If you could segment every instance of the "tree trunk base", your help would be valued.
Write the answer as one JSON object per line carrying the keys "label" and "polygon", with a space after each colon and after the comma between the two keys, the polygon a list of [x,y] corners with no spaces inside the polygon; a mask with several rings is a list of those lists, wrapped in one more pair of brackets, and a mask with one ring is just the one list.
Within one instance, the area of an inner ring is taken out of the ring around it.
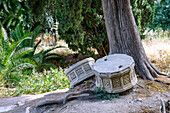
{"label": "tree trunk base", "polygon": [[133,58],[135,62],[135,70],[138,75],[144,79],[154,80],[154,78],[161,77],[158,75],[166,75],[155,68],[151,62],[149,61],[147,57],[141,41],[140,35],[136,25],[130,5],[130,1],[128,0],[102,0],[102,3],[104,14],[106,26],[108,38],[109,40],[110,54],[114,54],[117,53],[122,54],[126,54],[133,57]]}

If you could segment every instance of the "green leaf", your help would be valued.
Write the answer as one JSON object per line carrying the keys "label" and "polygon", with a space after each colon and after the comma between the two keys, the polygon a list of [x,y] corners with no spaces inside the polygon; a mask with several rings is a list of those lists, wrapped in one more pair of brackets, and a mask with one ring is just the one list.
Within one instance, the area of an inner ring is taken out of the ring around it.
{"label": "green leaf", "polygon": [[4,0],[3,4],[4,8],[6,11],[6,12],[10,13],[9,12],[6,2]]}
{"label": "green leaf", "polygon": [[48,49],[43,52],[43,56],[44,55],[49,52],[57,48],[67,48],[63,46],[58,46],[56,47],[55,47]]}
{"label": "green leaf", "polygon": [[37,36],[40,32],[42,30],[42,26],[40,25],[38,26],[33,30],[32,39],[32,45],[33,47],[33,42],[34,42]]}
{"label": "green leaf", "polygon": [[15,31],[11,31],[10,34],[11,38],[16,42],[19,41],[18,37]]}
{"label": "green leaf", "polygon": [[56,57],[62,58],[62,55],[55,53],[47,53],[46,56],[45,54],[43,58],[45,58],[43,59],[54,56],[54,57],[58,56]]}
{"label": "green leaf", "polygon": [[41,69],[42,67],[42,69],[45,68],[50,67],[54,69],[56,69],[55,65],[54,65],[50,63],[43,63],[39,65],[38,64],[37,70]]}
{"label": "green leaf", "polygon": [[31,37],[27,37],[21,40],[16,43],[15,43],[11,46],[14,46],[11,48],[15,48],[14,49],[10,55],[9,60],[11,58],[16,51],[17,48],[24,40],[29,39],[33,39]]}
{"label": "green leaf", "polygon": [[11,23],[14,18],[15,17],[10,17],[9,22],[8,20],[7,29],[11,24]]}
{"label": "green leaf", "polygon": [[7,33],[5,29],[2,27],[1,28],[1,32],[0,37],[2,38],[2,42],[4,39],[4,41],[8,39]]}
{"label": "green leaf", "polygon": [[22,58],[18,59],[12,62],[12,63],[9,67],[10,71],[12,71],[16,70],[16,71],[25,69],[30,68],[35,68],[36,67],[36,63],[32,60],[27,58]]}
{"label": "green leaf", "polygon": [[26,48],[22,48],[15,52],[11,59],[17,59],[21,58],[27,54],[28,54],[33,51],[33,48],[31,47],[24,47]]}

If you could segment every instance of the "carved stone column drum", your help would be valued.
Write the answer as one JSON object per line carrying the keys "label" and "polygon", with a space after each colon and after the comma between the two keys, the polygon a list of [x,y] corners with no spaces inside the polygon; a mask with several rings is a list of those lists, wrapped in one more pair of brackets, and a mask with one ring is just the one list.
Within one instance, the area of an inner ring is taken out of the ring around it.
{"label": "carved stone column drum", "polygon": [[92,65],[94,64],[95,60],[92,58],[87,58],[83,60],[78,62],[70,67],[65,71],[65,73],[68,78],[71,85],[71,87],[73,87],[77,84],[88,78],[95,75],[94,74],[94,73],[92,69]]}
{"label": "carved stone column drum", "polygon": [[135,73],[134,66],[135,65],[134,61],[132,57],[124,54],[112,54],[114,55],[109,55],[97,60],[96,63],[93,64],[93,69],[96,76],[96,86],[99,87],[104,87],[105,90],[109,93],[120,93],[125,91],[133,87],[137,82],[137,78]]}

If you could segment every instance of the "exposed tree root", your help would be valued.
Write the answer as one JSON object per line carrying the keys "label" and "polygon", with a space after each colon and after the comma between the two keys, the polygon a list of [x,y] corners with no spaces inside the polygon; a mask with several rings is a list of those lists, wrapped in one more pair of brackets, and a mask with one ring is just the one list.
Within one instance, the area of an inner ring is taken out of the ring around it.
{"label": "exposed tree root", "polygon": [[139,71],[139,75],[144,79],[148,79],[153,81],[155,77],[156,78],[160,78],[159,74],[160,75],[163,75],[169,77],[170,77],[170,75],[165,74],[161,72],[156,68],[155,68],[151,62],[146,58],[145,59],[143,62],[144,63],[140,62],[138,62],[142,64],[138,64],[136,65],[139,66],[135,68],[139,68],[135,70],[137,70],[138,73]]}
{"label": "exposed tree root", "polygon": [[170,75],[168,75],[160,71],[155,67],[154,66],[149,60],[149,62],[150,66],[158,73],[156,74],[167,76],[169,77]]}
{"label": "exposed tree root", "polygon": [[137,83],[136,85],[137,85],[142,88],[144,88],[144,87]]}
{"label": "exposed tree root", "polygon": [[[154,74],[150,72],[153,72],[151,67],[150,69],[149,66],[144,60],[142,63],[141,61],[141,67],[139,67],[139,71],[137,72],[139,72],[139,76],[140,76],[144,79],[148,79],[153,81],[154,79],[153,75],[151,74]],[[139,64],[139,66],[140,66],[140,65]]]}
{"label": "exposed tree root", "polygon": [[159,80],[154,80],[157,82],[164,83],[162,84],[170,85],[170,83],[167,83],[163,81]]}
{"label": "exposed tree root", "polygon": [[84,91],[74,92],[70,93],[66,95],[63,101],[63,104],[66,104],[69,97],[72,96],[76,95],[85,94],[85,93],[89,94],[89,96],[93,95],[94,94],[92,90],[82,90]]}
{"label": "exposed tree root", "polygon": [[159,78],[160,76],[159,75],[150,64],[148,61],[145,61],[145,63],[152,76],[155,78]]}
{"label": "exposed tree root", "polygon": [[161,111],[162,113],[166,113],[166,110],[164,101],[161,99],[160,98],[161,104]]}
{"label": "exposed tree root", "polygon": [[[151,62],[147,59],[147,61],[145,63],[152,76],[155,78],[160,78],[159,74],[160,75],[163,75],[169,77],[170,77],[170,75],[165,74],[161,72],[156,68],[155,68]],[[155,80],[153,81],[164,83],[162,84],[170,85],[170,83],[166,83],[163,81],[159,80]]]}
{"label": "exposed tree root", "polygon": [[[68,93],[65,97],[66,98],[58,100],[52,99],[44,100],[39,102],[35,107],[33,111],[30,113],[38,113],[39,112],[38,108],[45,106],[56,104],[59,105],[63,105],[67,103],[69,101],[74,100],[81,97],[79,96],[82,94],[89,94],[89,98],[96,98],[96,96],[94,96],[94,94],[92,90],[83,90],[81,91]],[[76,95],[80,95],[75,97],[69,97],[71,96],[75,96]]]}

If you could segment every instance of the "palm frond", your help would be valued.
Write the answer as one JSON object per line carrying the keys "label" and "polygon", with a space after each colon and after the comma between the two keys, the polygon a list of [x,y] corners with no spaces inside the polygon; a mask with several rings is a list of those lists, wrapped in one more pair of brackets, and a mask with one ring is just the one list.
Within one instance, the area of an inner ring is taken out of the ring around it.
{"label": "palm frond", "polygon": [[7,40],[8,38],[6,30],[2,27],[1,26],[0,35],[1,40]]}
{"label": "palm frond", "polygon": [[41,42],[41,40],[39,40],[37,44],[33,47],[34,49],[35,51],[36,49]]}
{"label": "palm frond", "polygon": [[42,55],[43,50],[33,56],[34,61],[38,64],[42,63],[43,59],[43,53]]}
{"label": "palm frond", "polygon": [[29,53],[29,56],[32,56],[30,57],[34,56],[35,51],[38,46],[41,42],[41,40],[39,40],[39,42],[33,47],[33,51]]}
{"label": "palm frond", "polygon": [[58,57],[62,58],[62,55],[55,53],[47,53],[46,56],[45,54],[43,58],[45,59],[46,58],[54,56],[52,57]]}
{"label": "palm frond", "polygon": [[55,57],[51,57],[45,58],[43,59],[43,63],[47,63],[51,61],[58,61],[63,60],[63,57],[61,56],[53,56]]}
{"label": "palm frond", "polygon": [[40,25],[36,27],[33,32],[32,37],[32,45],[30,46],[33,46],[33,44],[37,36],[40,32],[42,30],[42,26]]}
{"label": "palm frond", "polygon": [[0,70],[3,70],[4,69],[4,65],[0,63]]}
{"label": "palm frond", "polygon": [[21,32],[18,25],[15,29],[16,35],[18,39],[18,41],[22,39],[22,32],[21,34],[22,30]]}
{"label": "palm frond", "polygon": [[14,48],[15,48],[12,53],[11,53],[9,58],[13,57],[12,56],[15,52],[17,48],[24,40],[29,39],[33,39],[31,37],[27,37],[19,41],[15,44],[14,45],[13,49]]}
{"label": "palm frond", "polygon": [[11,31],[10,34],[11,37],[15,42],[20,40],[19,39],[17,36],[17,35],[15,31]]}
{"label": "palm frond", "polygon": [[31,47],[27,47],[23,48],[15,52],[13,56],[10,58],[13,60],[20,58],[21,58],[26,55],[33,51],[33,48]]}
{"label": "palm frond", "polygon": [[[23,39],[27,37],[31,37],[31,35],[32,33],[28,30],[23,31],[22,27],[21,26],[21,25],[20,25],[15,28],[16,29],[12,31],[11,30],[10,35],[14,42],[16,42]],[[31,45],[32,40],[26,40],[28,39],[24,40],[21,44],[20,48],[25,47],[27,47]]]}
{"label": "palm frond", "polygon": [[54,65],[50,63],[43,63],[39,65],[38,64],[37,70],[44,68],[49,68],[47,67],[51,68],[56,69],[55,65]]}
{"label": "palm frond", "polygon": [[48,49],[43,52],[43,56],[44,55],[49,52],[57,48],[67,48],[63,46],[58,46],[56,47],[55,47]]}
{"label": "palm frond", "polygon": [[26,58],[21,58],[19,59],[18,59],[14,61],[10,64],[8,68],[11,70],[9,71],[14,71],[15,70],[16,71],[25,69],[30,68],[35,68],[37,65],[36,64],[33,60]]}

